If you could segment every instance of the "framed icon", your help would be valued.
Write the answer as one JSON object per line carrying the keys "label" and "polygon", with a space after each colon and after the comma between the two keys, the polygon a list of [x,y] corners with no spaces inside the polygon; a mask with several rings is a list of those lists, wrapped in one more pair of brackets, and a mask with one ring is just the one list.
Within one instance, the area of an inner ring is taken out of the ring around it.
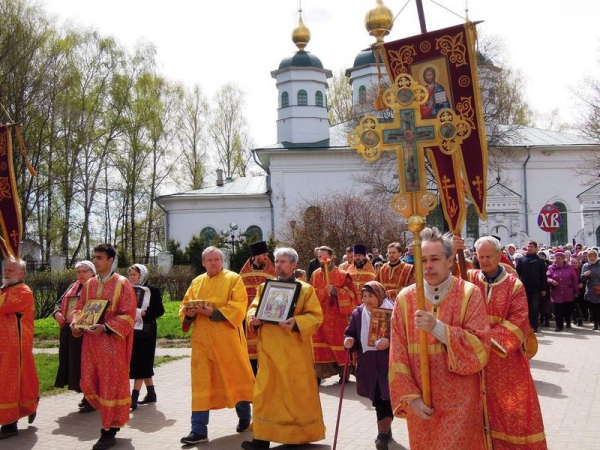
{"label": "framed icon", "polygon": [[85,304],[82,310],[76,315],[74,323],[74,328],[82,329],[90,327],[98,324],[105,310],[109,300],[88,300]]}
{"label": "framed icon", "polygon": [[256,315],[256,318],[263,322],[277,324],[285,321],[293,316],[294,311],[302,286],[300,282],[290,282],[274,280],[271,279],[266,281],[259,303]]}
{"label": "framed icon", "polygon": [[390,322],[393,309],[373,308],[369,326],[368,345],[374,347],[377,341],[382,337],[389,338],[390,334]]}

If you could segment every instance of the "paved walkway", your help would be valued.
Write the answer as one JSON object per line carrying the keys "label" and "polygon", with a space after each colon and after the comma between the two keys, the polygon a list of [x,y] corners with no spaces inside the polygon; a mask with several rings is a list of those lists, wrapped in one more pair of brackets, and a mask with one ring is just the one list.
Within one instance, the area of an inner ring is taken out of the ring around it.
{"label": "paved walkway", "polygon": [[[600,448],[600,393],[599,384],[600,362],[600,333],[592,331],[590,325],[557,333],[545,330],[539,334],[539,352],[531,363],[532,371],[538,390],[550,449],[594,450]],[[133,413],[130,423],[118,435],[118,444],[114,448],[120,450],[145,449],[162,450],[184,448],[178,440],[189,432],[190,399],[189,357],[156,368],[155,382],[159,401],[152,405],[142,405]],[[20,420],[20,435],[0,443],[0,448],[13,450],[48,449],[89,450],[99,437],[100,421],[99,412],[82,415],[77,412],[77,402],[81,399],[79,394],[71,392],[41,399],[36,422],[28,427],[26,419]],[[374,439],[376,434],[375,413],[368,400],[357,397],[354,383],[349,383],[346,390],[337,448],[341,450],[374,449]],[[208,443],[197,445],[202,449],[239,449],[242,440],[251,438],[251,433],[238,434],[234,430],[238,420],[233,410],[212,411]],[[327,428],[326,440],[303,448],[314,450],[332,449],[340,386],[328,380],[320,389],[324,417]],[[408,449],[408,438],[404,420],[395,420],[393,424],[394,441],[390,445],[391,450]],[[189,349],[159,349],[159,354],[184,355],[189,354]],[[273,444],[273,448],[290,448]]]}

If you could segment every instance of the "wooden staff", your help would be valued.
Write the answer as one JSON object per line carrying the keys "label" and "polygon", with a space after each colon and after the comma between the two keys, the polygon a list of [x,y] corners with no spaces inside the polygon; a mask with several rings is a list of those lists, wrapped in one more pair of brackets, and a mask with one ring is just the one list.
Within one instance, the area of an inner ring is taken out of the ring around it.
{"label": "wooden staff", "polygon": [[343,377],[341,389],[337,416],[336,423],[334,438],[333,446],[333,450],[336,450],[339,426],[341,415],[341,411],[346,381],[349,361],[349,355],[350,349],[346,347],[345,356],[345,360]]}

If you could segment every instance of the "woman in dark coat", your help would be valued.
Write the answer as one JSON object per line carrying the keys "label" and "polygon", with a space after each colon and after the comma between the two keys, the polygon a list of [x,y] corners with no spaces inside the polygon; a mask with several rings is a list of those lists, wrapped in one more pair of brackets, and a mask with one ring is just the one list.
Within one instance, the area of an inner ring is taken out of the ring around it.
{"label": "woman in dark coat", "polygon": [[378,433],[375,443],[378,450],[387,450],[393,416],[390,399],[388,379],[389,353],[389,327],[379,327],[384,333],[373,343],[376,345],[369,345],[369,331],[372,308],[380,308],[392,310],[394,304],[386,298],[386,290],[378,281],[371,281],[366,283],[362,289],[363,303],[355,309],[351,316],[349,324],[345,332],[344,348],[357,351],[358,359],[356,373],[358,395],[369,398],[376,410],[377,417]]}
{"label": "woman in dark coat", "polygon": [[[76,264],[76,268],[77,280],[68,288],[55,305],[53,316],[60,328],[59,343],[59,365],[54,386],[60,388],[67,386],[69,390],[73,390],[77,392],[81,392],[80,386],[81,370],[81,353],[82,339],[78,339],[74,338],[68,325],[72,320],[71,312],[79,297],[82,289],[87,281],[96,275],[95,265],[90,261],[85,260]],[[80,412],[89,412],[94,410],[84,397],[79,404]]]}
{"label": "woman in dark coat", "polygon": [[[164,307],[162,303],[162,295],[158,288],[147,285],[148,270],[143,264],[135,264],[129,268],[128,276],[134,287],[138,301],[138,307],[136,311],[136,323],[134,327],[134,334],[133,347],[130,366],[130,379],[134,379],[131,408],[133,410],[137,409],[137,405],[156,402],[157,398],[153,381],[154,370],[153,372],[157,334],[157,328],[156,319],[164,315]],[[143,399],[138,402],[139,393],[143,383],[146,385],[147,393]]]}

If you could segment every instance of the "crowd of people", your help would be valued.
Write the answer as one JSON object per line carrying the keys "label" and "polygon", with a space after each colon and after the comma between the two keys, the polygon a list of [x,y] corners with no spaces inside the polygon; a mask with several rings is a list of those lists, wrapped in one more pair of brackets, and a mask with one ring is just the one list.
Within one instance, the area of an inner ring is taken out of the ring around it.
{"label": "crowd of people", "polygon": [[[201,255],[206,272],[193,280],[179,308],[182,331],[191,333],[191,413],[189,433],[180,440],[185,446],[208,442],[210,410],[235,407],[238,433],[252,431],[252,438],[240,444],[246,450],[269,449],[271,441],[295,446],[325,439],[325,428],[319,395],[319,383],[331,377],[344,384],[353,373],[358,394],[371,400],[376,416],[375,449],[387,450],[394,417],[406,418],[411,449],[462,449],[513,448],[532,450],[547,448],[539,402],[523,346],[530,330],[547,325],[553,314],[557,331],[592,318],[597,330],[600,299],[600,268],[597,249],[568,248],[542,249],[533,241],[521,252],[510,244],[503,249],[497,239],[487,236],[476,241],[465,277],[456,276],[456,252],[471,254],[460,237],[442,236],[437,229],[426,228],[415,245],[420,245],[424,280],[416,280],[413,245],[406,249],[397,242],[389,243],[385,256],[360,244],[348,247],[338,267],[334,250],[325,245],[316,248],[305,274],[298,266],[298,254],[293,248],[276,248],[271,262],[265,241],[251,244],[251,256],[238,274],[225,268],[221,249],[208,246]],[[79,412],[100,410],[102,429],[94,450],[108,449],[116,444],[116,433],[129,421],[130,413],[141,405],[158,401],[152,377],[156,342],[156,321],[164,312],[159,290],[147,285],[148,269],[139,263],[129,267],[129,280],[111,271],[116,251],[104,243],[94,249],[94,259],[76,264],[77,278],[56,305],[54,317],[60,327],[59,369],[55,384],[83,393]],[[37,405],[37,380],[32,359],[19,362],[31,392],[0,391],[0,439],[17,435],[16,420],[26,416],[33,422]],[[4,284],[0,290],[0,317],[6,327],[22,326],[31,332],[20,345],[33,346],[33,310],[8,321],[11,303],[34,304],[19,262],[6,264],[18,274],[5,270]],[[92,325],[77,326],[77,319],[90,303],[105,306]],[[281,306],[266,315],[263,297]],[[420,306],[417,284],[423,288],[425,306]],[[15,411],[1,408],[5,404],[17,401]],[[429,376],[421,372],[425,356],[429,367]],[[385,322],[374,331],[374,316]],[[0,366],[0,382],[7,379]],[[138,399],[144,384],[146,396]]]}

